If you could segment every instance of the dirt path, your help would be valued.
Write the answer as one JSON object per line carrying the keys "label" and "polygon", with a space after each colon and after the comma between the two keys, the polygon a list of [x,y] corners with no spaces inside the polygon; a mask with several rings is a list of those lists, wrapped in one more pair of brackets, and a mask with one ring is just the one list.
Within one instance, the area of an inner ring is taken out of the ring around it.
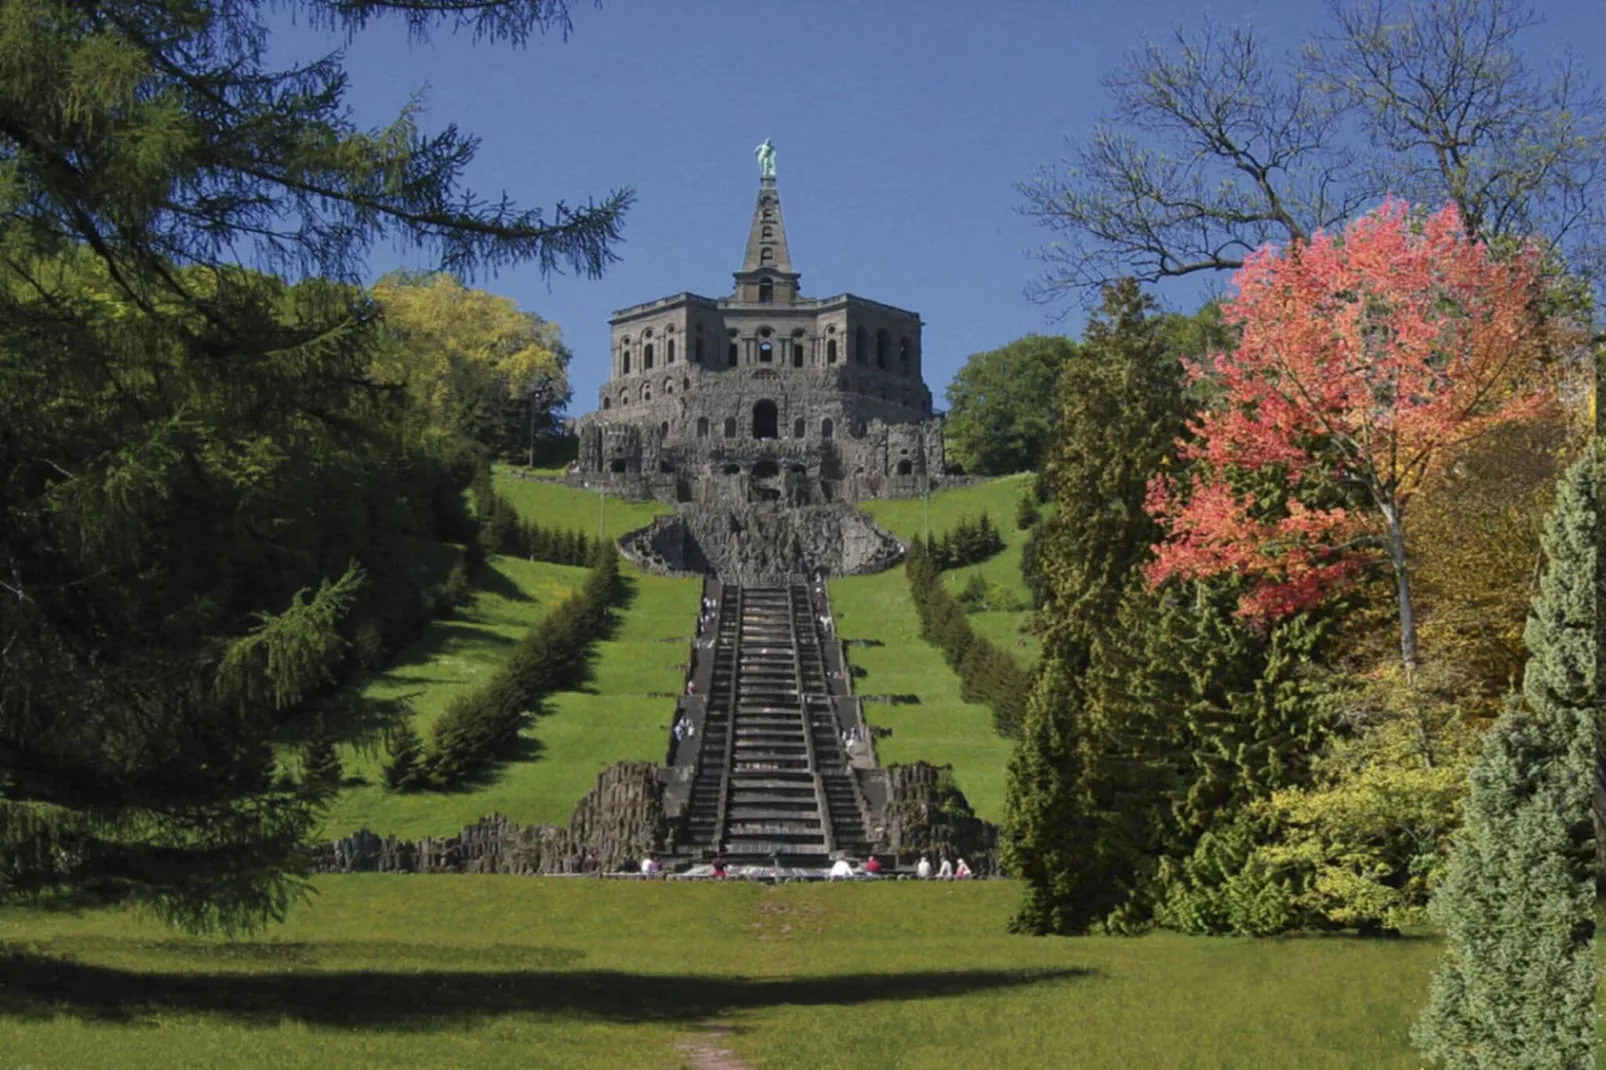
{"label": "dirt path", "polygon": [[687,1059],[692,1070],[750,1070],[750,1065],[742,1061],[732,1052],[719,1046],[718,1040],[730,1035],[730,1030],[716,1027],[710,1027],[701,1031],[698,1035],[687,1038],[676,1044],[677,1050]]}

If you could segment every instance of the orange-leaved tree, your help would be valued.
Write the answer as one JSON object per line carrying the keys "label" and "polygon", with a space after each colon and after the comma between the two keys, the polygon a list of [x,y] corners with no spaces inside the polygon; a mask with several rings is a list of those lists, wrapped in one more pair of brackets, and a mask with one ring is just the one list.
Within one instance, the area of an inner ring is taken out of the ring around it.
{"label": "orange-leaved tree", "polygon": [[1422,483],[1491,426],[1533,412],[1545,399],[1538,370],[1551,346],[1554,327],[1542,308],[1543,275],[1538,254],[1525,248],[1499,258],[1467,235],[1453,206],[1424,218],[1391,199],[1338,234],[1321,233],[1279,251],[1266,246],[1247,259],[1223,315],[1242,332],[1237,349],[1209,355],[1189,372],[1214,384],[1218,398],[1196,422],[1181,455],[1190,464],[1185,483],[1163,473],[1150,484],[1148,507],[1167,533],[1146,573],[1150,582],[1235,572],[1251,580],[1238,610],[1246,618],[1267,621],[1315,604],[1374,560],[1387,559],[1396,578],[1402,659],[1409,672],[1418,662],[1406,537],[1408,505]]}

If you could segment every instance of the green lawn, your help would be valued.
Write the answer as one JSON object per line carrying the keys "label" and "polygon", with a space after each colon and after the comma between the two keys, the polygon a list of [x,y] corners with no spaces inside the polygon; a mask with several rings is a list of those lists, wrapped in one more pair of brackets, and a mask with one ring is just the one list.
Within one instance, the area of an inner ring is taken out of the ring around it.
{"label": "green lawn", "polygon": [[537,521],[544,526],[583,531],[592,538],[596,537],[600,524],[610,538],[617,538],[630,531],[647,526],[655,516],[672,512],[672,507],[656,501],[628,502],[591,491],[555,484],[516,478],[505,468],[497,468],[494,479],[496,490],[509,499],[524,516]]}
{"label": "green lawn", "polygon": [[1036,939],[1004,933],[1018,890],[1011,883],[757,886],[488,877],[358,876],[320,878],[320,895],[256,942],[187,939],[130,914],[0,911],[0,939],[20,954],[0,955],[0,1063],[39,1070],[307,1067],[672,1067],[693,1065],[677,1046],[695,1039],[726,1048],[757,1068],[969,1067],[1008,1068],[1402,1068],[1419,1066],[1406,1038],[1439,948],[1434,940],[1365,941],[1339,937],[1244,940],[1177,937]]}
{"label": "green lawn", "polygon": [[[648,697],[649,692],[675,693],[681,685],[700,589],[695,581],[648,576],[626,563],[624,571],[633,592],[613,638],[598,644],[593,681],[584,691],[555,694],[543,714],[524,730],[525,750],[519,758],[502,764],[489,782],[470,791],[397,795],[382,789],[382,752],[342,747],[344,772],[366,779],[367,785],[343,788],[323,824],[330,836],[346,835],[361,828],[405,838],[451,834],[484,815],[500,812],[521,823],[567,823],[575,804],[594,785],[598,772],[620,759],[663,761],[672,700]],[[411,696],[415,726],[423,736],[454,694],[487,678],[503,665],[511,646],[554,605],[585,580],[586,569],[494,556],[480,577],[475,604],[451,620],[433,622],[425,636],[367,687],[374,697]],[[508,478],[509,495],[525,515],[570,528],[578,516],[595,515],[596,495],[570,488]],[[646,522],[643,507],[608,504],[608,524],[626,530]]]}
{"label": "green lawn", "polygon": [[[1030,599],[1020,577],[1020,553],[1028,532],[1016,530],[1015,517],[1019,498],[1035,477],[1028,472],[932,495],[929,506],[929,530],[935,536],[954,529],[962,518],[987,513],[1007,542],[1004,551],[980,565],[945,572],[945,586],[957,595],[975,574],[980,574],[989,584],[1007,592],[1023,609],[1015,611],[984,611],[968,615],[975,633],[991,640],[1027,665],[1036,659],[1041,648],[1037,638],[1023,629],[1030,617]],[[905,541],[925,534],[927,508],[923,499],[865,502],[859,507],[876,519],[879,524]]]}

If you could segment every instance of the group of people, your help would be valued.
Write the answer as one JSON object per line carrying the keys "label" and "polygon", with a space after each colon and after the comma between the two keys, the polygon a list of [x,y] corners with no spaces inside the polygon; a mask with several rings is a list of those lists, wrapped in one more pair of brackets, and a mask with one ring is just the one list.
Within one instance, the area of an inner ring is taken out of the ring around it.
{"label": "group of people", "polygon": [[880,863],[874,856],[870,856],[856,872],[851,861],[844,857],[840,857],[834,861],[826,878],[828,882],[840,879],[852,879],[856,877],[877,877],[881,871]]}
{"label": "group of people", "polygon": [[672,732],[674,739],[677,743],[696,736],[696,726],[694,721],[683,713],[678,716],[673,725]]}
{"label": "group of people", "polygon": [[940,856],[940,864],[934,875],[930,859],[923,854],[916,865],[916,876],[921,879],[930,879],[934,876],[940,880],[959,880],[969,878],[973,875],[964,858],[959,858],[956,865],[947,858]]}

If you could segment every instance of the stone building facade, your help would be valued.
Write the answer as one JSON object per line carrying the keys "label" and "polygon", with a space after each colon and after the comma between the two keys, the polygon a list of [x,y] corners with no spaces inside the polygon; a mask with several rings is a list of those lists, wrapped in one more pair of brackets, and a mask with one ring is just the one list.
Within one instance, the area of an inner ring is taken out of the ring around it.
{"label": "stone building facade", "polygon": [[611,318],[611,376],[600,392],[597,410],[575,422],[580,451],[570,479],[625,495],[704,503],[770,502],[798,505],[917,494],[936,484],[945,473],[942,419],[933,413],[931,393],[922,379],[922,325],[918,314],[846,293],[824,299],[802,297],[791,262],[775,178],[762,177],[741,269],[731,296],[719,300],[687,292],[621,310]]}

